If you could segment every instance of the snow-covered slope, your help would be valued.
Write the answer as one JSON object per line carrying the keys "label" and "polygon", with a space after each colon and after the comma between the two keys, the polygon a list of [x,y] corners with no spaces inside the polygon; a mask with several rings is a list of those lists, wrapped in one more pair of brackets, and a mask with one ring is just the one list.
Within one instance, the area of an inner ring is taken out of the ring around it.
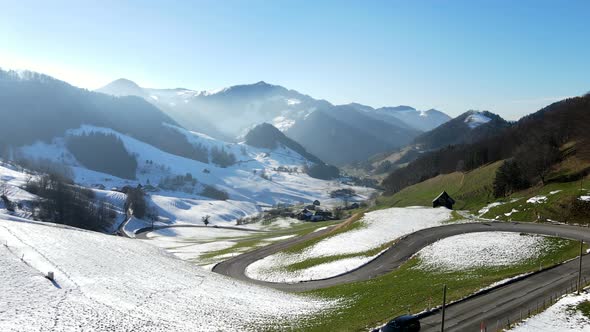
{"label": "snow-covered slope", "polygon": [[[324,100],[315,99],[294,90],[290,90],[278,85],[269,84],[263,81],[252,84],[237,85],[212,91],[198,91],[180,88],[176,89],[160,89],[142,88],[135,83],[126,79],[119,79],[96,91],[117,96],[133,95],[139,96],[161,108],[182,125],[193,130],[208,132],[213,128],[226,135],[233,137],[245,134],[247,130],[258,124],[265,122],[271,123],[281,131],[285,131],[292,127],[295,123],[304,119],[316,110],[325,110],[332,109],[332,104]],[[356,103],[345,105],[368,114],[383,121],[397,124],[401,124],[420,131],[428,131],[451,119],[447,114],[436,110],[420,111],[408,106],[374,108]],[[191,118],[203,120],[208,123],[204,126],[200,125]]]}
{"label": "snow-covered slope", "polygon": [[551,240],[547,237],[543,236],[503,232],[484,232],[459,235],[446,238],[426,247],[417,253],[420,263],[417,268],[427,270],[450,271],[462,271],[488,267],[495,267],[517,265],[532,259],[536,259],[547,250],[560,247],[566,244],[567,240]]}
{"label": "snow-covered slope", "polygon": [[[450,218],[450,211],[444,208],[435,209],[420,207],[412,207],[408,208],[391,208],[369,212],[361,219],[359,227],[324,239],[298,252],[280,252],[266,257],[248,266],[245,273],[253,279],[275,282],[298,282],[308,280],[314,280],[332,277],[354,269],[374,259],[379,253],[366,254],[370,251],[398,238],[421,229],[438,226]],[[333,257],[332,261],[297,270],[289,269],[289,266],[312,259],[322,258]],[[350,256],[345,258],[341,256]]]}
{"label": "snow-covered slope", "polygon": [[[91,126],[83,126],[77,129],[69,130],[66,135],[78,135],[91,132],[112,133],[121,139],[126,150],[137,157],[138,167],[136,180],[125,180],[106,174],[89,170],[81,165],[67,149],[64,138],[56,138],[50,143],[39,142],[19,149],[24,156],[31,159],[49,160],[67,165],[72,169],[76,183],[89,187],[104,187],[108,190],[112,188],[120,188],[124,186],[151,185],[155,187],[165,179],[188,174],[196,180],[196,184],[172,190],[157,189],[149,193],[149,202],[158,209],[161,221],[179,223],[200,223],[201,217],[210,214],[212,222],[233,221],[238,218],[254,214],[261,211],[263,206],[271,206],[279,203],[288,204],[306,203],[318,199],[328,206],[338,201],[330,197],[330,192],[343,186],[340,182],[315,179],[303,173],[303,167],[308,164],[308,160],[292,150],[281,145],[274,149],[255,148],[242,143],[226,143],[201,134],[191,132],[174,126],[174,129],[185,135],[190,142],[201,145],[209,149],[218,148],[235,155],[237,160],[235,165],[224,168],[167,153],[136,139],[109,129]],[[205,198],[200,194],[206,186],[213,186],[228,193],[230,199],[226,201]],[[354,187],[360,199],[367,197],[373,191],[366,188]]]}
{"label": "snow-covered slope", "polygon": [[429,131],[450,120],[452,118],[439,110],[432,109],[425,111],[417,110],[408,106],[399,106],[397,107],[385,107],[374,110],[376,113],[391,116],[403,121],[405,123],[416,129],[423,131]]}
{"label": "snow-covered slope", "polygon": [[464,121],[469,127],[469,128],[473,129],[492,120],[492,119],[481,112],[474,112],[467,116]]}
{"label": "snow-covered slope", "polygon": [[[297,321],[333,307],[337,303],[283,293],[229,279],[173,257],[162,250],[140,241],[63,227],[31,222],[0,214],[0,294],[0,331],[7,331],[208,331],[256,331],[270,328],[278,330],[297,328]],[[55,273],[53,282],[43,277],[50,271]]]}
{"label": "snow-covered slope", "polygon": [[263,81],[253,84],[237,85],[213,91],[196,91],[182,88],[174,89],[160,89],[142,88],[133,82],[125,79],[119,79],[96,91],[117,96],[128,95],[133,95],[141,97],[162,109],[182,125],[190,129],[204,132],[217,138],[238,137],[246,134],[248,130],[256,125],[266,122],[271,123],[281,130],[286,130],[298,120],[302,119],[317,109],[332,106],[324,100],[317,100],[293,90],[289,90],[281,86],[269,84]]}

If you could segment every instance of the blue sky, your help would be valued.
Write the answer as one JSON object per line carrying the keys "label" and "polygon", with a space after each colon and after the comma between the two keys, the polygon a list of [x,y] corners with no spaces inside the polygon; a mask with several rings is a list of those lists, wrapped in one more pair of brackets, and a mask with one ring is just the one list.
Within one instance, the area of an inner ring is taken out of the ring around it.
{"label": "blue sky", "polygon": [[510,119],[516,119],[556,100],[590,91],[590,1],[273,1],[135,1],[131,0],[77,1],[18,1],[0,0],[0,67],[41,71],[79,86],[94,89],[120,77],[128,78],[146,87],[183,87],[200,90],[207,90],[263,80],[337,103],[358,102],[376,107],[406,104],[422,109],[437,108],[455,116],[469,109],[486,109]]}

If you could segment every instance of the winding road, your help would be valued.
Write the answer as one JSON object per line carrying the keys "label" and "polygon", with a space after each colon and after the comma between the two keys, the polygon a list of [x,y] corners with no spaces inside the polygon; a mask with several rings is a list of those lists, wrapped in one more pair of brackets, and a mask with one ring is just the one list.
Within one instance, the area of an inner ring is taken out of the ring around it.
{"label": "winding road", "polygon": [[[225,261],[216,265],[212,271],[240,280],[285,291],[301,292],[371,279],[391,272],[398,268],[421,249],[441,239],[460,234],[479,232],[513,232],[545,235],[590,242],[590,229],[586,227],[540,223],[496,222],[470,223],[452,224],[421,230],[410,234],[400,239],[394,245],[370,262],[356,269],[344,274],[325,279],[295,283],[275,283],[249,279],[245,273],[246,267],[258,260],[299,243],[330,233],[330,228],[260,248]],[[445,331],[480,331],[480,326],[485,326],[487,331],[495,331],[521,319],[542,304],[574,288],[577,279],[578,261],[574,260],[530,275],[505,285],[494,288],[450,305],[446,310]],[[421,315],[422,331],[440,331],[440,312],[435,311]],[[590,277],[590,261],[583,261],[583,275]]]}
{"label": "winding road", "polygon": [[308,237],[296,238],[264,247],[238,256],[218,264],[214,267],[212,271],[241,280],[285,291],[300,292],[329,287],[354,282],[368,280],[388,273],[398,268],[421,249],[441,239],[460,234],[479,232],[513,232],[548,235],[577,240],[582,240],[590,242],[590,228],[562,225],[530,223],[480,222],[476,223],[452,224],[425,229],[410,234],[402,238],[391,247],[376,258],[363,266],[344,274],[325,279],[293,283],[278,283],[268,282],[251,279],[245,274],[246,267],[256,261],[293,245],[324,234],[329,231],[308,234]]}

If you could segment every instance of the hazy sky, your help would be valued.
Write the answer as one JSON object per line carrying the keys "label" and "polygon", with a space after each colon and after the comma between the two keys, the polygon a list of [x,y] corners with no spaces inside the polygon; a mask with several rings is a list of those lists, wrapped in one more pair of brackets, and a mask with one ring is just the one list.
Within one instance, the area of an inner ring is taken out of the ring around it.
{"label": "hazy sky", "polygon": [[590,92],[590,1],[289,1],[283,0],[245,1],[139,1],[117,0],[89,1],[53,1],[0,0],[0,67],[30,69],[46,73],[81,87],[95,89],[119,77],[128,78],[145,87],[184,87],[199,90],[207,90],[263,80],[337,103],[358,102],[376,107],[404,104],[422,109],[437,108],[455,116],[469,109],[488,109],[512,120],[559,99]]}

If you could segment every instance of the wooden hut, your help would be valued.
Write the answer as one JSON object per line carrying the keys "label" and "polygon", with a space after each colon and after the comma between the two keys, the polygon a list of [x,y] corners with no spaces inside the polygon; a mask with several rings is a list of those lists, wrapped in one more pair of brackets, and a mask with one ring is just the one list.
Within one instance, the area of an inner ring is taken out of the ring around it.
{"label": "wooden hut", "polygon": [[444,191],[432,201],[433,207],[434,208],[442,206],[452,210],[455,203],[454,199],[450,197],[446,191]]}

